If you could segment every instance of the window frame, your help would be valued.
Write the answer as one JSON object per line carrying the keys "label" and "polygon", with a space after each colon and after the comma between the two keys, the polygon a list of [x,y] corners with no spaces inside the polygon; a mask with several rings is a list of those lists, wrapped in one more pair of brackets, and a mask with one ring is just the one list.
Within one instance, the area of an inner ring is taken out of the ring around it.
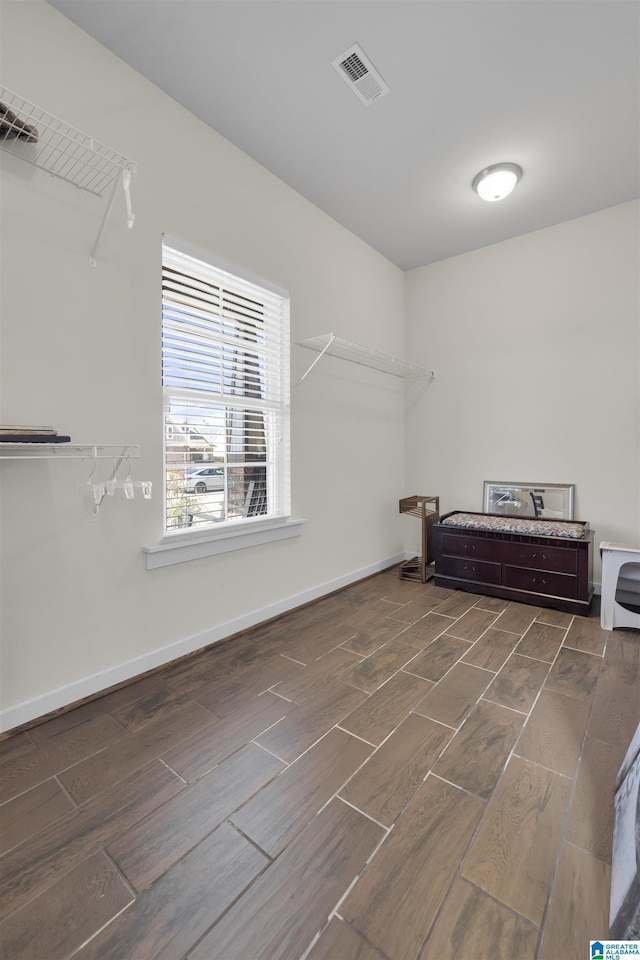
{"label": "window frame", "polygon": [[[303,521],[291,519],[290,492],[291,459],[290,453],[290,300],[288,291],[175,236],[164,234],[162,238],[162,270],[164,278],[165,248],[177,255],[193,258],[212,271],[211,281],[214,285],[221,273],[225,275],[225,287],[236,279],[240,287],[250,284],[271,297],[281,298],[282,306],[274,322],[281,325],[275,337],[279,360],[277,365],[278,401],[276,419],[278,426],[277,436],[264,434],[268,447],[265,464],[267,477],[276,470],[278,488],[276,502],[268,505],[269,513],[255,516],[241,516],[192,526],[181,526],[173,531],[167,527],[168,482],[167,477],[167,426],[165,416],[172,393],[188,397],[188,389],[162,385],[163,435],[163,535],[158,545],[143,548],[147,556],[147,568],[218,553],[243,547],[299,535]],[[249,393],[237,394],[234,390],[229,407],[243,408],[243,399],[248,399],[255,409],[261,409],[261,401]],[[220,393],[211,392],[211,409],[227,409],[223,385]],[[189,463],[190,468],[221,465],[213,460]],[[263,407],[273,417],[273,400],[270,396]],[[162,330],[165,337],[164,292]],[[272,369],[266,376],[274,376]]]}

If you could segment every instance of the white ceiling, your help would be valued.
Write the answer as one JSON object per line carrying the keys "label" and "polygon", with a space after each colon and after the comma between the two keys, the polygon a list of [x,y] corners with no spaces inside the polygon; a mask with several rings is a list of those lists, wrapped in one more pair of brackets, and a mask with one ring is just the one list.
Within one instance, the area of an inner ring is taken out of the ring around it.
{"label": "white ceiling", "polygon": [[[640,173],[640,2],[634,0],[200,0],[48,0],[57,9],[234,144],[402,268],[409,269],[615,205],[638,196]],[[366,107],[332,67],[332,61],[357,42],[390,88],[390,93]],[[473,176],[485,166],[502,161],[517,162],[525,172],[513,195],[500,203],[485,203],[470,189]]]}

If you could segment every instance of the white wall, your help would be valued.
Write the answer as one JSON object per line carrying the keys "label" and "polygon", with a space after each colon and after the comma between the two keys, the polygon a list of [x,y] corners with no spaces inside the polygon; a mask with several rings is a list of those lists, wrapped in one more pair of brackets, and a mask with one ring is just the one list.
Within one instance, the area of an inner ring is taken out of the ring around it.
{"label": "white wall", "polygon": [[[404,278],[402,272],[174,103],[41,0],[1,3],[2,82],[10,89],[139,163],[133,186],[135,228],[127,231],[123,199],[118,197],[93,269],[87,262],[104,209],[103,202],[2,152],[1,423],[50,423],[79,443],[140,443],[142,455],[133,477],[154,481],[154,500],[106,501],[96,523],[76,489],[89,473],[84,462],[0,462],[2,573],[2,705],[4,727],[12,727],[393,562],[402,554],[402,531],[397,512],[397,498],[403,495],[403,393],[401,381],[328,358],[292,394],[293,513],[308,520],[299,538],[147,572],[141,548],[161,537],[160,253],[162,231],[181,237],[291,291],[292,341],[331,331],[396,355],[404,354]],[[315,354],[292,347],[292,381],[296,381]]]}
{"label": "white wall", "polygon": [[408,404],[406,442],[407,484],[423,493],[440,494],[442,512],[455,509],[482,510],[483,480],[576,483],[576,518],[589,521],[595,532],[594,580],[599,581],[601,568],[597,547],[602,540],[640,543],[640,309],[639,204],[635,201],[412,271],[406,277],[406,342],[409,355],[424,357],[438,377],[417,404]]}

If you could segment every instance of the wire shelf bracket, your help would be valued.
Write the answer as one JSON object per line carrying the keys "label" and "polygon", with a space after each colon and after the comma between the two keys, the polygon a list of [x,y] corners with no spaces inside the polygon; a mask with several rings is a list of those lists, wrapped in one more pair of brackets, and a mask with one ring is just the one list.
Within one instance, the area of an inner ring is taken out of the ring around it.
{"label": "wire shelf bracket", "polygon": [[436,376],[434,372],[414,363],[337,336],[334,332],[299,341],[298,345],[320,352],[297,383],[302,383],[323,356],[329,355],[377,370],[381,372],[408,380],[415,380],[421,378],[432,379]]}
{"label": "wire shelf bracket", "polygon": [[89,259],[92,266],[96,266],[96,253],[119,187],[123,189],[127,212],[127,226],[131,230],[135,220],[131,199],[131,175],[137,172],[137,164],[42,109],[0,84],[0,148],[54,176],[73,184],[80,189],[99,197],[108,196],[105,211]]}

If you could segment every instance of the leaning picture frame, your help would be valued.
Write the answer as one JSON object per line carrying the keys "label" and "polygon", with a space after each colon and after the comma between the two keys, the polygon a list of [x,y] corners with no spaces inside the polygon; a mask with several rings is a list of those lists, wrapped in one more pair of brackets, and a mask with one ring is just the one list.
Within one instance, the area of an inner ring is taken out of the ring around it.
{"label": "leaning picture frame", "polygon": [[547,519],[574,519],[574,498],[575,484],[484,481],[483,513],[535,517]]}

